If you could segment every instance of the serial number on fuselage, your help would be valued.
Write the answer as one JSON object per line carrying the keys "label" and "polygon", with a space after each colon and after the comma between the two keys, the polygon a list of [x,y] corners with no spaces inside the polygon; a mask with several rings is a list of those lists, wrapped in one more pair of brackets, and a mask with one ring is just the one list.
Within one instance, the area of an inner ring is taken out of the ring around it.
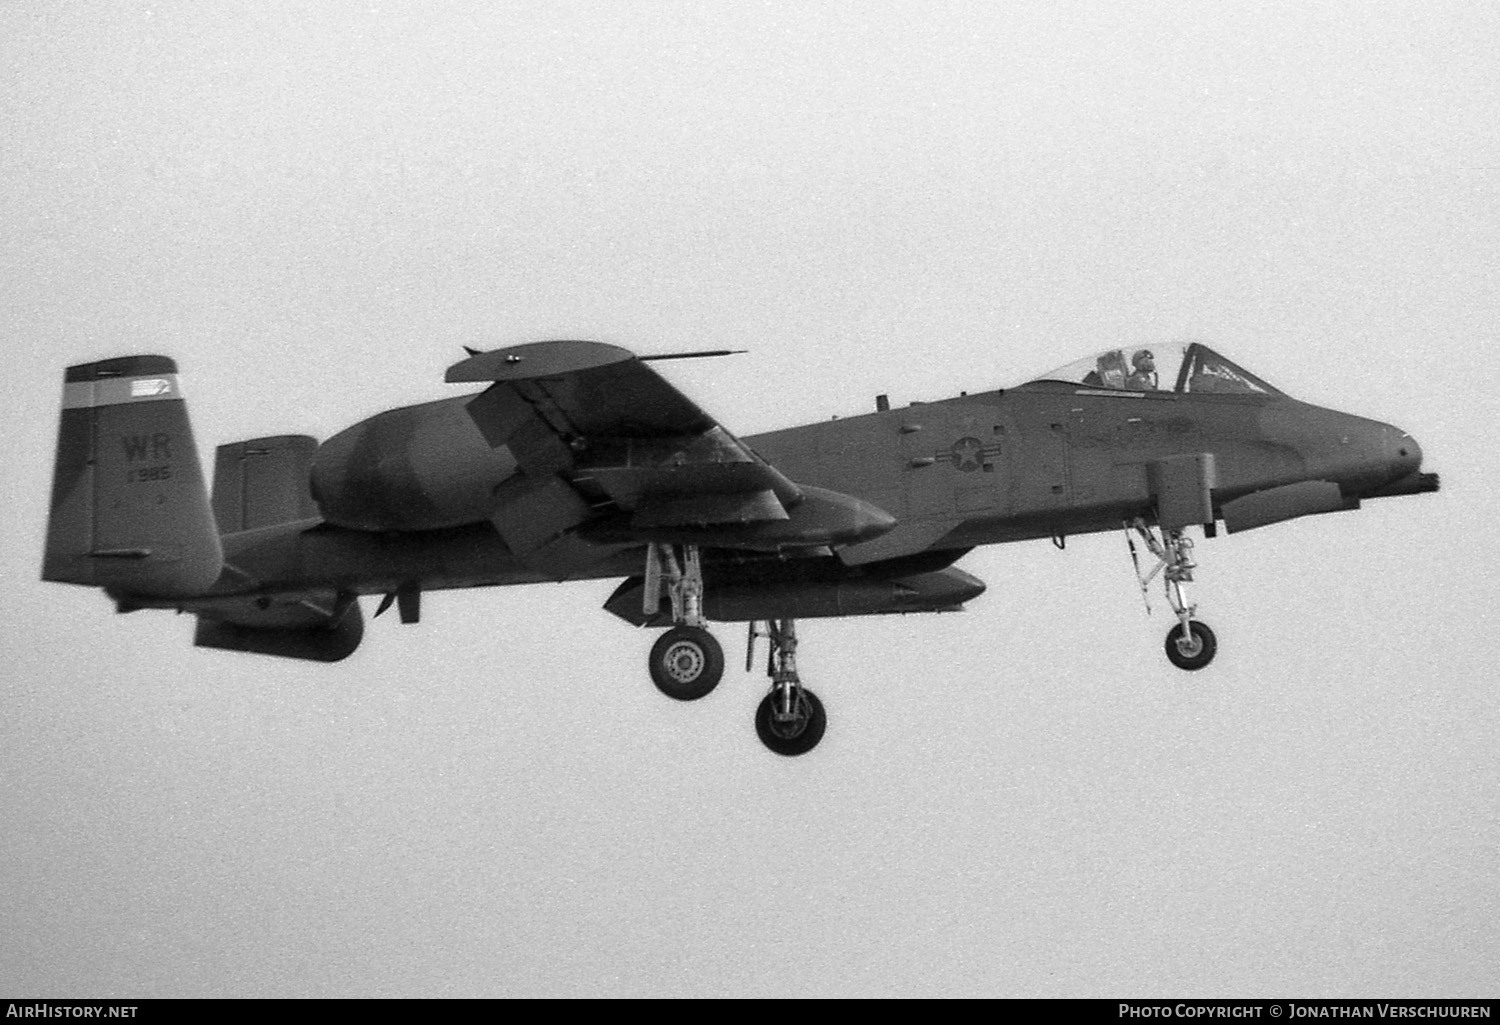
{"label": "serial number on fuselage", "polygon": [[1198,426],[1196,421],[1186,416],[1157,419],[1135,418],[1109,426],[1079,425],[1072,434],[1070,441],[1076,447],[1128,448],[1153,440],[1180,439],[1192,433]]}

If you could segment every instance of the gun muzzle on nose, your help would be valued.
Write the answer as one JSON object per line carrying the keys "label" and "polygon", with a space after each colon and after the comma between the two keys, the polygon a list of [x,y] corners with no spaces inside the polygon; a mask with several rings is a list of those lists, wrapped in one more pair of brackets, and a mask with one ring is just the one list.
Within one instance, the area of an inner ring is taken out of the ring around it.
{"label": "gun muzzle on nose", "polygon": [[1423,452],[1418,442],[1410,435],[1394,427],[1387,427],[1386,452],[1392,474],[1390,481],[1364,497],[1384,497],[1437,492],[1440,488],[1439,474],[1421,472]]}

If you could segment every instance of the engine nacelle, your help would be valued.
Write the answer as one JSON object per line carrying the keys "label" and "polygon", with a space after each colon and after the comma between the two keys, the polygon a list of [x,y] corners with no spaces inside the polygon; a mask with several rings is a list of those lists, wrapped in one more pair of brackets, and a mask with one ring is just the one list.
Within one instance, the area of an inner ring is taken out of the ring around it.
{"label": "engine nacelle", "polygon": [[330,438],[319,448],[312,467],[309,486],[324,518],[337,526],[370,531],[423,531],[458,526],[486,520],[493,511],[495,487],[516,473],[516,462],[506,447],[492,448],[478,430],[465,407],[467,397],[400,408],[375,415]]}

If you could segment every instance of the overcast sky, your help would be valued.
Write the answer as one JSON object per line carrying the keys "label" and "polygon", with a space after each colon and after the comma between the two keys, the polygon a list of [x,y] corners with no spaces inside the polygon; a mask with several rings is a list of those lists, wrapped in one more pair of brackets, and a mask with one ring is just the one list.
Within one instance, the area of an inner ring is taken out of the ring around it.
{"label": "overcast sky", "polygon": [[[1495,428],[1500,266],[1500,14],[1491,3],[471,3],[15,3],[0,6],[0,327],[11,366],[0,382],[11,440],[1,515],[0,994],[33,996],[606,995],[1494,995],[1500,988],[1500,813]],[[991,587],[964,615],[805,622],[799,664],[830,710],[828,738],[801,760],[769,755],[751,726],[765,678],[739,673],[743,626],[719,626],[731,669],[710,699],[684,707],[657,695],[644,671],[651,638],[601,611],[609,581],[427,596],[420,626],[381,619],[346,663],[307,665],[191,648],[191,620],[153,611],[118,617],[98,592],[37,581],[63,366],[138,351],[177,358],[205,462],[216,444],[283,431],[326,436],[381,408],[453,394],[441,377],[463,350],[558,337],[597,338],[645,352],[734,347],[750,355],[661,369],[739,435],[873,408],[1013,384],[1108,345],[1202,338],[1295,397],[1399,424],[1419,438],[1445,490],[1201,543],[1196,601],[1221,638],[1217,662],[1189,676],[1163,659],[1164,605],[1147,619],[1118,534],[981,549],[960,563]]]}

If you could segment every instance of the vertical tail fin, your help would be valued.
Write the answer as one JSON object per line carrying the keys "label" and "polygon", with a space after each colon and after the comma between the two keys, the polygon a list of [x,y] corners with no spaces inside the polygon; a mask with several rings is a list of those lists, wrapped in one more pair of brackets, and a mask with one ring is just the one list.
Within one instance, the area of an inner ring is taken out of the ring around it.
{"label": "vertical tail fin", "polygon": [[66,371],[42,579],[88,585],[144,596],[183,597],[205,593],[222,571],[222,550],[173,360],[162,356],[140,355],[69,367]]}

